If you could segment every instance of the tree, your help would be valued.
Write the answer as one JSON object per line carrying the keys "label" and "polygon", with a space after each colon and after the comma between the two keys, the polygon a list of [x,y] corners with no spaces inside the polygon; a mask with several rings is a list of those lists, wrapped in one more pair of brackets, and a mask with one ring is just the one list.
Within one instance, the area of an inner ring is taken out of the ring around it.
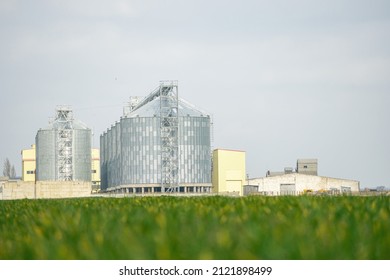
{"label": "tree", "polygon": [[6,158],[4,162],[3,169],[3,176],[8,177],[10,177],[11,173],[11,164],[8,158]]}
{"label": "tree", "polygon": [[10,178],[15,179],[16,178],[16,174],[14,165],[12,165],[10,174]]}
{"label": "tree", "polygon": [[8,177],[11,179],[14,179],[16,176],[16,174],[14,166],[12,165],[11,164],[8,158],[6,158],[4,162],[3,169],[3,176]]}

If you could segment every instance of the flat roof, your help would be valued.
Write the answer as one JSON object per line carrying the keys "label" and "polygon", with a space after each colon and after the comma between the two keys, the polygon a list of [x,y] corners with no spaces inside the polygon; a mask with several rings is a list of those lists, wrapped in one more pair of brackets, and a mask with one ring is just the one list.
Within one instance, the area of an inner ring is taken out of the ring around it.
{"label": "flat roof", "polygon": [[242,150],[225,149],[219,148],[215,149],[214,150],[214,151],[218,151],[219,150],[224,151],[239,152],[246,152]]}
{"label": "flat roof", "polygon": [[268,177],[267,176],[263,177],[251,178],[248,180],[256,180],[263,179],[280,177],[289,176],[298,176],[315,177],[324,178],[328,179],[332,179],[348,181],[361,182],[358,180],[344,178],[340,178],[325,176],[315,175],[305,174],[294,172],[295,173],[290,173],[284,174]]}

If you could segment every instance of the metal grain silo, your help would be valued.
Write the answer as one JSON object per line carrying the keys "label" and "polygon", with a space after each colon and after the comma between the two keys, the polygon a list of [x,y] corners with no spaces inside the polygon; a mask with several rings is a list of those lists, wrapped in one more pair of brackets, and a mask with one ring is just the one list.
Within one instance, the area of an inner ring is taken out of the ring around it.
{"label": "metal grain silo", "polygon": [[41,129],[37,132],[36,139],[36,181],[91,181],[91,139],[92,137],[91,130],[79,121],[73,119],[73,111],[67,106],[59,106],[56,110],[56,115],[54,121],[45,129]]}
{"label": "metal grain silo", "polygon": [[83,126],[76,122],[74,122],[73,131],[73,181],[91,181],[91,144],[92,134],[90,129]]}
{"label": "metal grain silo", "polygon": [[141,101],[131,102],[123,117],[113,126],[101,135],[100,141],[101,145],[101,163],[102,189],[109,191],[118,191],[134,193],[155,192],[210,192],[211,186],[210,128],[210,116],[196,108],[182,99],[178,98],[178,86],[176,82],[162,82],[158,88]]}
{"label": "metal grain silo", "polygon": [[56,134],[54,129],[50,128],[46,129],[40,129],[36,136],[36,181],[48,181],[55,180],[56,176],[56,150],[55,146],[56,140]]}

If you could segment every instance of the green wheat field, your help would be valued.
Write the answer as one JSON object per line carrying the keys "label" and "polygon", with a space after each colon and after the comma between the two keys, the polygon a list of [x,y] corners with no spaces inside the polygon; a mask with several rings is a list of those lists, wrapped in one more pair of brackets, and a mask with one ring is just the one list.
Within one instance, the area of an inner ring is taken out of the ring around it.
{"label": "green wheat field", "polygon": [[193,260],[224,259],[311,260],[365,260],[390,259],[390,196],[368,197],[314,197],[310,196],[292,197],[270,197],[254,196],[239,198],[214,196],[204,197],[162,197],[102,198],[0,201],[0,259],[39,260],[66,260],[70,259],[109,260],[113,259],[162,260],[181,259]]}

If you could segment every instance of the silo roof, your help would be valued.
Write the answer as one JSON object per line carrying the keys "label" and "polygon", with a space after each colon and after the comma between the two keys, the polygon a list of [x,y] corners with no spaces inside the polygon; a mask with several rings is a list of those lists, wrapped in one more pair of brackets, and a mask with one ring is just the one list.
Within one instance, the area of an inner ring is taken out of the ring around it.
{"label": "silo roof", "polygon": [[[72,120],[72,129],[89,130],[91,129],[87,126],[87,125],[82,122],[78,120]],[[39,129],[42,130],[52,130],[57,128],[56,125],[56,121],[51,121],[47,127],[43,129]]]}
{"label": "silo roof", "polygon": [[[160,97],[157,97],[142,106],[127,114],[126,117],[132,118],[133,117],[149,117],[160,116]],[[178,102],[179,116],[179,117],[188,116],[202,117],[207,116],[209,115],[191,104],[183,99],[179,98]]]}
{"label": "silo roof", "polygon": [[78,120],[73,120],[73,129],[86,129],[86,130],[90,129],[87,125],[82,122]]}

